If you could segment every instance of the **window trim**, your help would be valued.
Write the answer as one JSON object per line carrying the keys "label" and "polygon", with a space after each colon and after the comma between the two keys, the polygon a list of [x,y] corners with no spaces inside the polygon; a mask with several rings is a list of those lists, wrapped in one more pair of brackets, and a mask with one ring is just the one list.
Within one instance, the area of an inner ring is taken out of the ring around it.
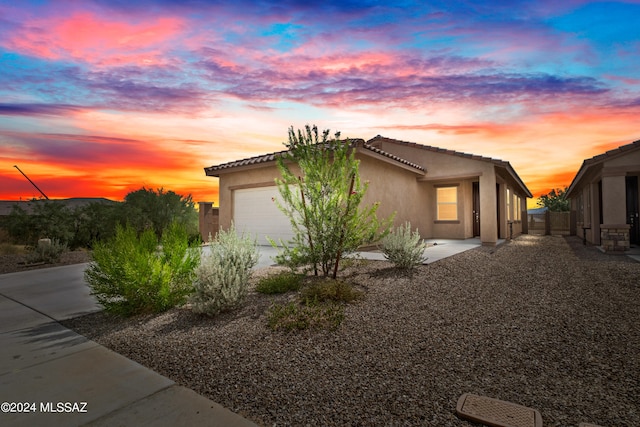
{"label": "window trim", "polygon": [[[440,184],[434,186],[436,190],[436,217],[434,223],[439,224],[447,223],[452,224],[460,223],[459,212],[458,213],[459,203],[459,198],[458,191],[461,184]],[[440,202],[438,195],[438,190],[443,189],[451,189],[451,188],[455,189],[455,202]],[[455,218],[440,219],[440,205],[449,205],[447,206],[455,205]]]}

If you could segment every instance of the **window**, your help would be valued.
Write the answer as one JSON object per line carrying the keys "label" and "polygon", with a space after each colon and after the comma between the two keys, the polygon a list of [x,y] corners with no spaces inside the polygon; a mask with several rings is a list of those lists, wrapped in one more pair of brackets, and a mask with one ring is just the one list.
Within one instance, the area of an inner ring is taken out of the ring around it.
{"label": "window", "polygon": [[454,221],[458,220],[457,205],[457,186],[450,187],[437,187],[437,220],[442,221]]}
{"label": "window", "polygon": [[512,207],[511,202],[511,191],[508,189],[507,188],[506,195],[506,202],[507,220],[510,221],[511,221],[513,217],[511,207]]}
{"label": "window", "polygon": [[515,216],[515,220],[517,221],[521,221],[521,203],[522,199],[518,196],[516,196],[515,201],[515,210],[516,208]]}

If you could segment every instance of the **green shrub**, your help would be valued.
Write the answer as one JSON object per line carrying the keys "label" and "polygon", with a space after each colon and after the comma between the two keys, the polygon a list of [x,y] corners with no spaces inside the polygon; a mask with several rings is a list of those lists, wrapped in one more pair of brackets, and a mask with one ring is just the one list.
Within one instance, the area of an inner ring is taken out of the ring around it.
{"label": "green shrub", "polygon": [[291,291],[296,291],[300,288],[302,281],[302,275],[291,272],[281,272],[279,274],[268,276],[260,280],[257,285],[256,290],[261,293],[268,294],[274,294],[285,293]]}
{"label": "green shrub", "polygon": [[362,292],[356,290],[348,283],[343,281],[331,279],[325,279],[323,280],[319,280],[302,289],[301,294],[302,300],[313,300],[321,302],[327,301],[344,302],[351,302],[361,297],[362,296]]}
{"label": "green shrub", "polygon": [[273,304],[267,312],[268,326],[273,330],[293,331],[295,330],[316,329],[334,330],[339,327],[344,318],[344,303],[354,301],[362,296],[362,292],[356,290],[349,284],[343,281],[326,278],[318,280],[302,289],[296,301],[292,301],[285,304]]}
{"label": "green shrub", "polygon": [[188,244],[188,236],[183,226],[173,223],[163,233],[159,249],[157,237],[152,230],[145,231],[138,237],[134,228],[117,226],[115,235],[111,240],[94,243],[93,259],[85,273],[85,278],[97,299],[106,311],[119,314],[130,315],[148,312],[160,312],[183,303],[187,297],[193,290],[194,271],[200,260],[200,250],[198,246]]}
{"label": "green shrub", "polygon": [[191,299],[192,307],[195,312],[210,315],[214,315],[224,310],[230,309],[239,305],[247,294],[251,269],[258,263],[259,255],[255,240],[243,235],[239,236],[233,226],[228,231],[220,230],[215,240],[210,243],[211,254],[203,258],[200,265],[196,271],[195,292]]}
{"label": "green shrub", "polygon": [[344,309],[343,305],[334,303],[320,303],[316,300],[307,300],[302,303],[292,301],[286,304],[275,304],[271,306],[267,314],[268,321],[268,325],[272,330],[277,331],[281,330],[288,332],[297,330],[314,329],[323,329],[334,330],[339,327],[344,318]]}
{"label": "green shrub", "polygon": [[39,241],[37,245],[30,249],[26,257],[27,263],[38,263],[43,262],[49,264],[55,263],[59,261],[63,253],[67,251],[68,249],[67,245],[54,238],[49,241]]}
{"label": "green shrub", "polygon": [[384,257],[391,262],[398,268],[408,269],[423,263],[426,258],[424,256],[424,251],[427,247],[426,243],[422,240],[418,231],[412,232],[410,223],[406,222],[403,226],[400,226],[392,230],[388,235],[383,238],[381,247]]}

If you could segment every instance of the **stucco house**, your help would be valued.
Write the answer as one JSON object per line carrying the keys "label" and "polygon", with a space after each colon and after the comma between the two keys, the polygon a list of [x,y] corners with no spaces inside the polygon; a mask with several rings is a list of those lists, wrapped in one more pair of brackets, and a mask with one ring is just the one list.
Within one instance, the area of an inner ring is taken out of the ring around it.
{"label": "stucco house", "polygon": [[607,252],[623,252],[635,245],[640,245],[640,226],[639,207],[640,191],[638,183],[640,174],[640,140],[606,152],[584,161],[567,191],[567,197],[571,202],[571,209],[576,212],[577,233],[591,243],[599,246]]}
{"label": "stucco house", "polygon": [[[377,136],[368,141],[352,140],[360,166],[361,180],[370,182],[363,204],[380,203],[378,214],[381,218],[396,213],[395,225],[409,221],[413,229],[417,228],[423,238],[460,239],[479,237],[483,245],[496,245],[498,239],[514,237],[526,231],[526,199],[532,195],[510,164],[506,161]],[[222,228],[228,228],[233,220],[237,229],[257,235],[260,244],[268,244],[265,236],[286,241],[291,237],[290,223],[272,200],[280,196],[273,181],[280,176],[275,160],[285,151],[230,162],[205,168],[206,175],[219,178],[219,223]]]}

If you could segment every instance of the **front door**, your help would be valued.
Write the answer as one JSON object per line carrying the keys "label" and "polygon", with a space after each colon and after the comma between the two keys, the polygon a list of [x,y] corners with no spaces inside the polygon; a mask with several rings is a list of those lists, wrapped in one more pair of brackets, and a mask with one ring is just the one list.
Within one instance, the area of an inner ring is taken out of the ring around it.
{"label": "front door", "polygon": [[473,213],[472,211],[473,236],[476,237],[480,236],[480,199],[479,182],[473,182]]}
{"label": "front door", "polygon": [[640,244],[640,221],[638,187],[638,176],[628,176],[626,179],[626,200],[627,222],[630,226],[630,244],[635,245]]}

